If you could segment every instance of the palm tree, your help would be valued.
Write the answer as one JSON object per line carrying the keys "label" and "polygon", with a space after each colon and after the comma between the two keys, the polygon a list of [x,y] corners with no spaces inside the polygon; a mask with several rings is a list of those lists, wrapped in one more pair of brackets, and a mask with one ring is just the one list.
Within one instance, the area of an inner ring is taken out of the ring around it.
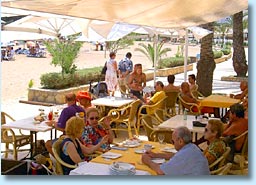
{"label": "palm tree", "polygon": [[214,31],[219,32],[217,33],[221,33],[221,40],[222,38],[221,48],[222,48],[224,44],[224,40],[225,36],[229,31],[232,27],[232,22],[231,20],[233,19],[230,19],[229,22],[221,23],[216,23],[216,25],[214,27]]}
{"label": "palm tree", "polygon": [[[155,67],[154,64],[154,59],[155,55],[154,44],[153,45],[151,44],[147,44],[147,45],[143,43],[140,43],[139,46],[143,47],[141,48],[135,48],[135,51],[138,51],[142,53],[151,61],[153,65],[151,66]],[[156,59],[156,66],[158,65],[158,61],[163,57],[161,56],[166,56],[167,52],[171,51],[171,48],[166,48],[162,49],[162,48],[164,44],[164,42],[160,42],[162,43],[157,43],[156,47],[157,49],[156,54],[157,52]]]}
{"label": "palm tree", "polygon": [[[213,93],[212,92],[213,75],[216,65],[214,59],[214,55],[212,49],[212,47],[213,33],[212,33],[202,38],[200,52],[200,59],[197,64],[197,83],[199,87],[198,88],[199,92],[201,92],[204,96],[208,96]],[[202,28],[204,28],[208,30],[213,31],[213,23],[210,23],[202,25]]]}
{"label": "palm tree", "polygon": [[243,36],[243,12],[241,11],[235,14],[234,13],[233,20],[234,24],[233,25],[233,56],[232,61],[233,59],[233,65],[234,69],[237,74],[238,77],[245,77],[248,70],[248,67],[246,59],[245,52],[243,44],[244,39]]}

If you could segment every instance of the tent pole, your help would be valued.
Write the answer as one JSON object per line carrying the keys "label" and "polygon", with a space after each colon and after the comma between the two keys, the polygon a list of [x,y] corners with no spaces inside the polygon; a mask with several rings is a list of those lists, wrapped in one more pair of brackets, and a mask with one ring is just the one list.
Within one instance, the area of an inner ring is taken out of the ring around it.
{"label": "tent pole", "polygon": [[155,86],[156,78],[156,69],[157,65],[156,67],[157,63],[157,54],[158,56],[157,50],[158,36],[156,33],[154,36],[154,44],[153,42],[154,48],[154,84]]}
{"label": "tent pole", "polygon": [[186,83],[187,79],[187,66],[188,52],[188,29],[186,29],[185,40],[185,50],[184,65],[184,80]]}

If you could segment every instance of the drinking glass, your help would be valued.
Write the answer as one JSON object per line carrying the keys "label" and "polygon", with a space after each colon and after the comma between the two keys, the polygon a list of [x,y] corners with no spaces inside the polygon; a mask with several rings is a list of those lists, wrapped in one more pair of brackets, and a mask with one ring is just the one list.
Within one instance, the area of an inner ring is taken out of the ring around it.
{"label": "drinking glass", "polygon": [[165,135],[163,134],[158,134],[158,140],[161,145],[162,145],[165,138]]}

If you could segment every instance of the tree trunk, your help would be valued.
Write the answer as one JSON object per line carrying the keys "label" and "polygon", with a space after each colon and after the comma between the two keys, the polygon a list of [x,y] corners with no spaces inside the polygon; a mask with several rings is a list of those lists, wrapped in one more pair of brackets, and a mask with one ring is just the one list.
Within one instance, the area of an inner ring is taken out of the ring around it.
{"label": "tree trunk", "polygon": [[[200,59],[197,64],[197,83],[199,87],[198,88],[199,92],[201,92],[204,96],[208,96],[213,93],[212,92],[213,74],[213,73],[216,66],[214,59],[214,55],[212,49],[212,47],[213,33],[210,34],[202,38],[200,52]],[[211,31],[213,31],[213,23],[209,23],[207,24],[201,25],[201,27],[207,29]]]}
{"label": "tree trunk", "polygon": [[245,77],[248,70],[248,67],[246,59],[245,52],[243,44],[243,39],[244,41],[243,34],[243,20],[242,22],[243,17],[243,13],[241,10],[241,12],[234,14],[233,21],[233,56],[232,61],[233,59],[233,65],[234,69],[237,74],[238,77]]}

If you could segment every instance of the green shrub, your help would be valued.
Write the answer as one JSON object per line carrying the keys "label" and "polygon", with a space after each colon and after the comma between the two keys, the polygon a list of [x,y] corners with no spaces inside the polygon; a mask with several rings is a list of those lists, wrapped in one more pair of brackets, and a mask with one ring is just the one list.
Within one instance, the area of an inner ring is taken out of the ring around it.
{"label": "green shrub", "polygon": [[[169,68],[173,67],[180,66],[184,65],[184,57],[167,57],[169,58],[165,58],[160,60],[158,65],[158,69]],[[188,64],[191,63],[189,58],[188,60]]]}
{"label": "green shrub", "polygon": [[231,53],[231,49],[229,48],[224,48],[220,50],[222,51],[224,55],[227,55]]}
{"label": "green shrub", "polygon": [[47,89],[63,89],[88,84],[91,82],[89,81],[93,81],[93,82],[101,80],[100,78],[101,76],[101,71],[102,67],[97,67],[93,68],[90,68],[77,70],[74,74],[65,74],[63,79],[62,73],[49,73],[41,75],[40,80],[40,81],[42,88]]}
{"label": "green shrub", "polygon": [[214,51],[214,59],[219,58],[221,58],[223,56],[223,52],[221,51]]}

